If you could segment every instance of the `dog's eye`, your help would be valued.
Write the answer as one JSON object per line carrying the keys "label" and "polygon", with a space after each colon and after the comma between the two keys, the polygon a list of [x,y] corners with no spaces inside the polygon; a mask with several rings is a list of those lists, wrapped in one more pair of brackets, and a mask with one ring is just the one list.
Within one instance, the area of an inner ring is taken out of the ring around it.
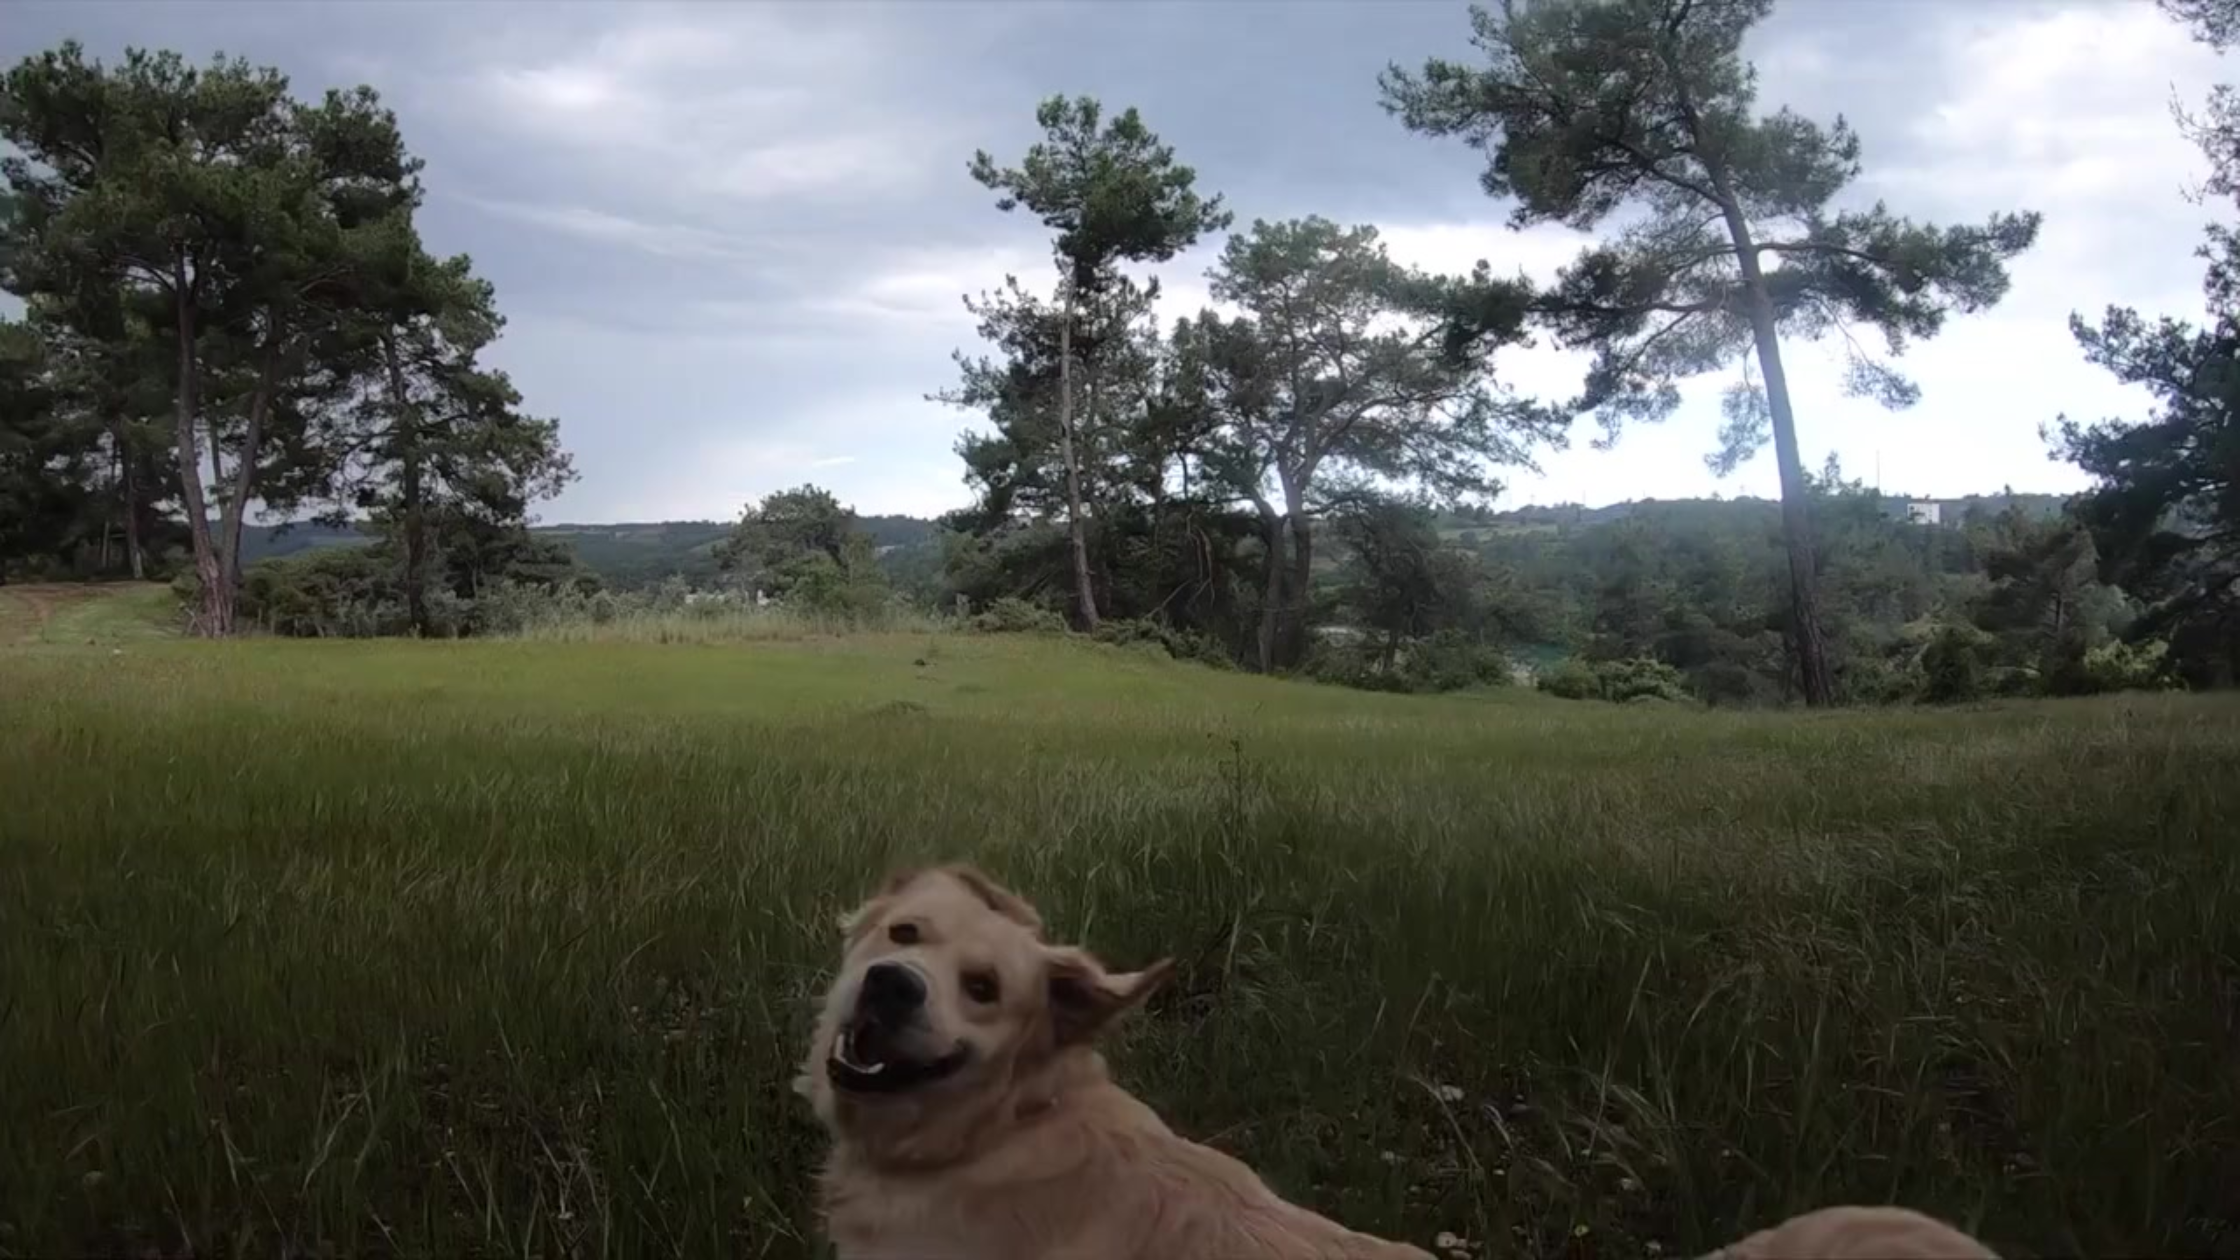
{"label": "dog's eye", "polygon": [[977,1003],[991,1004],[997,1001],[1000,995],[1000,986],[996,975],[989,971],[974,971],[965,973],[962,978],[962,987],[967,996]]}
{"label": "dog's eye", "polygon": [[920,936],[919,928],[915,923],[901,922],[890,926],[887,933],[890,941],[898,945],[910,945],[918,943]]}

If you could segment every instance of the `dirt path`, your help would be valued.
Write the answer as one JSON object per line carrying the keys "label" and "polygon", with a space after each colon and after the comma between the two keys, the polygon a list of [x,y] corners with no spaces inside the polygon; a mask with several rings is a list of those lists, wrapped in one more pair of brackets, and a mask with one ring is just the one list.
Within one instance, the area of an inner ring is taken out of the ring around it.
{"label": "dirt path", "polygon": [[109,597],[119,588],[84,584],[12,584],[0,587],[0,644],[35,642],[41,639],[49,623],[67,607]]}
{"label": "dirt path", "polygon": [[0,586],[0,645],[37,639],[52,614],[53,604],[47,593],[28,587]]}

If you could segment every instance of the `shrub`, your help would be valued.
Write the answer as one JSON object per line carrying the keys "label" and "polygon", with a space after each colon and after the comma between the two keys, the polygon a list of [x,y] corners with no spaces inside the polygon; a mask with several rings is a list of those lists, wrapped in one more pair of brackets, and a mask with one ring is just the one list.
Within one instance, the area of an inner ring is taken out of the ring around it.
{"label": "shrub", "polygon": [[1721,660],[1699,666],[1688,673],[1689,686],[1694,695],[1707,705],[1715,707],[1757,707],[1778,704],[1781,698],[1778,682],[1761,671],[1739,662]]}
{"label": "shrub", "polygon": [[1925,682],[1918,668],[1904,658],[1892,659],[1877,655],[1860,655],[1847,660],[1838,668],[1836,680],[1837,697],[1841,703],[1859,705],[1892,705],[1908,702],[1922,694]]}
{"label": "shrub", "polygon": [[1535,684],[1538,690],[1560,698],[1574,700],[1601,699],[1600,679],[1595,669],[1584,662],[1574,659],[1566,659],[1550,669],[1543,671],[1537,676]]}
{"label": "shrub", "polygon": [[2171,671],[2168,644],[2158,639],[2135,643],[2112,642],[2090,650],[2083,657],[2082,678],[2091,692],[2102,693],[2125,691],[2159,691],[2175,689],[2178,685]]}
{"label": "shrub", "polygon": [[1480,686],[1502,686],[1511,682],[1509,657],[1497,648],[1479,642],[1456,630],[1445,630],[1405,646],[1400,657],[1400,670],[1409,682],[1408,691],[1433,693],[1454,691]]}
{"label": "shrub", "polygon": [[1402,692],[1409,690],[1408,680],[1398,669],[1385,669],[1382,648],[1363,638],[1317,639],[1300,666],[1299,673],[1317,682],[1369,691]]}
{"label": "shrub", "polygon": [[1920,660],[1922,679],[1921,698],[1930,703],[1959,703],[1979,698],[1986,693],[1982,653],[1982,637],[1970,627],[1950,625],[1940,628],[1924,648]]}
{"label": "shrub", "polygon": [[980,633],[1063,633],[1067,628],[1065,619],[1057,612],[1023,599],[1008,596],[995,599],[985,609],[970,619],[970,629]]}
{"label": "shrub", "polygon": [[1171,658],[1232,669],[1235,661],[1211,638],[1148,619],[1111,619],[1100,622],[1093,637],[1099,641],[1117,646],[1153,648]]}
{"label": "shrub", "polygon": [[[245,568],[235,610],[237,622],[272,634],[291,637],[369,637],[406,634],[410,629],[401,582],[394,566],[366,547],[333,547],[260,561]],[[183,581],[199,592],[199,580],[189,575]]]}
{"label": "shrub", "polygon": [[1688,699],[1684,678],[1675,667],[1653,658],[1637,657],[1603,663],[1597,667],[1605,700],[1621,703],[1643,698],[1682,703]]}
{"label": "shrub", "polygon": [[1684,677],[1675,667],[1651,657],[1639,657],[1593,663],[1569,660],[1540,675],[1535,684],[1540,691],[1565,699],[1589,699],[1620,703],[1641,699],[1680,703],[1690,699]]}
{"label": "shrub", "polygon": [[1299,671],[1317,681],[1372,691],[1423,694],[1444,693],[1480,686],[1507,685],[1511,680],[1511,662],[1502,650],[1476,641],[1461,632],[1448,630],[1390,647],[1376,640],[1362,638],[1319,640]]}
{"label": "shrub", "polygon": [[798,558],[785,566],[784,604],[812,616],[848,623],[867,623],[881,619],[893,601],[893,592],[875,566],[868,564],[844,564],[821,550]]}

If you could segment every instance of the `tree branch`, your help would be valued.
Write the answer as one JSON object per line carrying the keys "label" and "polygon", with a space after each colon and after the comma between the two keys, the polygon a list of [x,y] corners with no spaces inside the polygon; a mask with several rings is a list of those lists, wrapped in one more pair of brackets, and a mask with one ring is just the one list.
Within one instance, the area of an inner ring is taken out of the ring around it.
{"label": "tree branch", "polygon": [[1891,266],[1889,261],[1870,253],[1857,249],[1824,242],[1808,242],[1760,242],[1754,244],[1754,252],[1763,253],[1832,256],[1849,257],[1878,267],[1887,268]]}

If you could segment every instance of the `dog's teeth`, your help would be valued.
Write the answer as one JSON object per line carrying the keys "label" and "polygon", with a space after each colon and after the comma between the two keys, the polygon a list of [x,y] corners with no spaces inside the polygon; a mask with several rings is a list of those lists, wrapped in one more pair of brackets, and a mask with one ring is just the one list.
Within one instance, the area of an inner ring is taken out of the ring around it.
{"label": "dog's teeth", "polygon": [[883,1072],[887,1064],[882,1062],[868,1065],[860,1065],[858,1069],[867,1075],[876,1075]]}

